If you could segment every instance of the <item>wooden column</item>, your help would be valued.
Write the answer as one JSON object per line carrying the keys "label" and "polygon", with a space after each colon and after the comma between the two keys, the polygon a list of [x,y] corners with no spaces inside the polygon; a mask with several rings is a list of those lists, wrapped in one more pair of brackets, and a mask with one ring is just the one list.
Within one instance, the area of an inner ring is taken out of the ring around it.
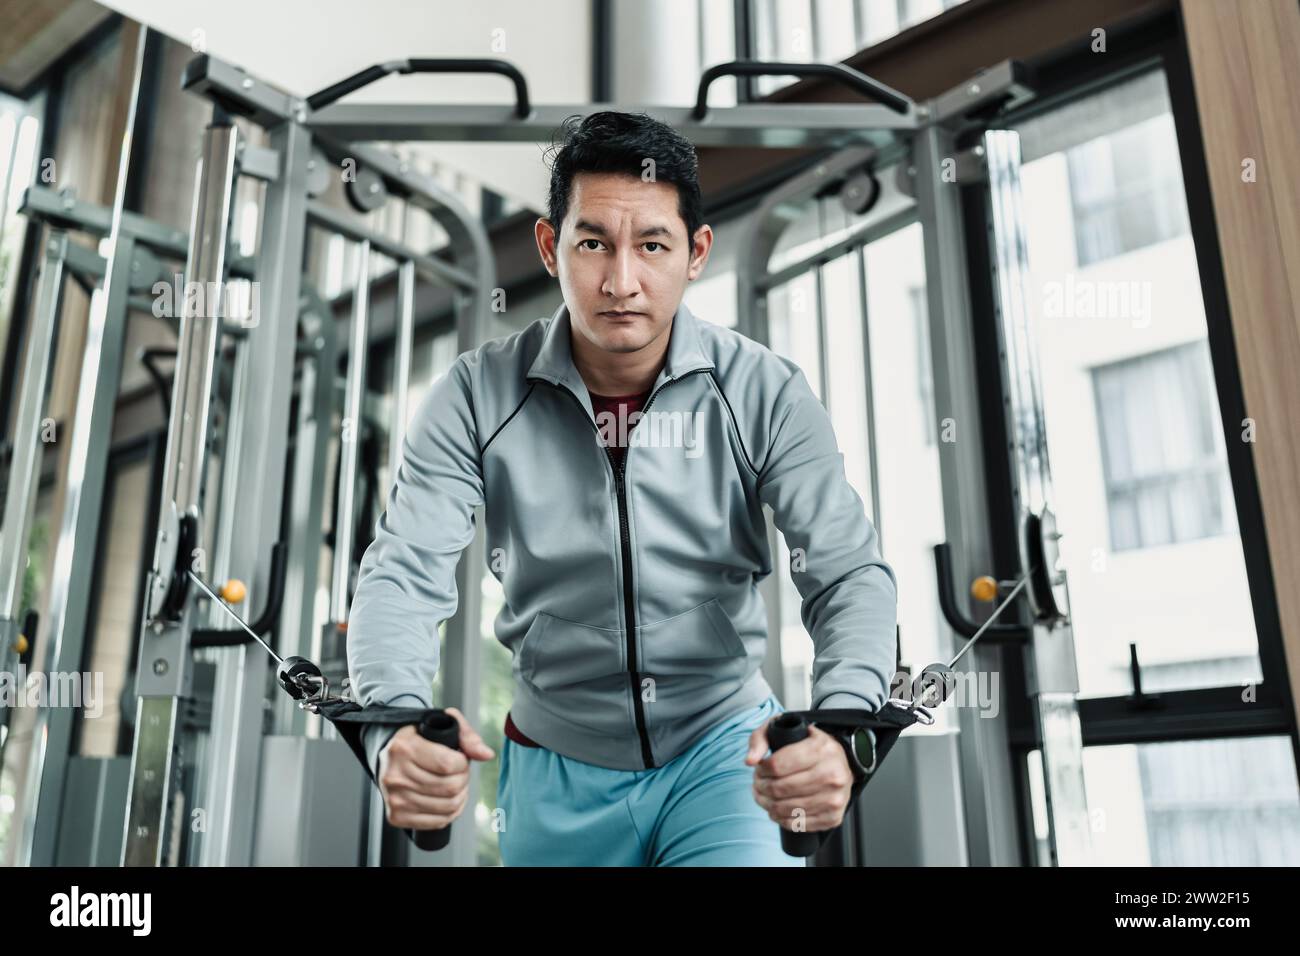
{"label": "wooden column", "polygon": [[1181,0],[1194,86],[1247,415],[1255,422],[1255,441],[1250,445],[1258,479],[1293,701],[1300,702],[1300,496],[1300,180],[1294,164],[1300,153],[1300,103],[1294,94],[1295,51],[1300,48],[1300,7],[1295,0]]}

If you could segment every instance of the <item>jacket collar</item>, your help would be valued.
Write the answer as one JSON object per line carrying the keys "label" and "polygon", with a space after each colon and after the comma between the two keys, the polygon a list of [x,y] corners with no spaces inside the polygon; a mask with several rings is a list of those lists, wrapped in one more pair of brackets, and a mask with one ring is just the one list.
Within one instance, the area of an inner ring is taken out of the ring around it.
{"label": "jacket collar", "polygon": [[[561,304],[548,325],[539,353],[529,368],[526,379],[541,378],[554,384],[566,386],[590,409],[587,387],[572,361],[570,316],[566,304]],[[683,302],[679,304],[669,332],[670,338],[664,365],[650,391],[657,389],[662,385],[689,372],[704,368],[713,368],[714,364],[706,358],[701,349],[698,320]]]}

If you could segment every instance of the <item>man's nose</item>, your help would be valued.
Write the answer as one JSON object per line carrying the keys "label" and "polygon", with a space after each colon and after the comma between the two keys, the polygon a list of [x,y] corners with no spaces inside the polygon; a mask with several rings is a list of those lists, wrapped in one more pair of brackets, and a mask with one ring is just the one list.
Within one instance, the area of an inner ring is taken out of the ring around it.
{"label": "man's nose", "polygon": [[603,290],[606,294],[618,299],[629,298],[639,292],[639,279],[637,275],[638,265],[633,255],[628,250],[621,250],[612,257],[609,273],[606,278]]}

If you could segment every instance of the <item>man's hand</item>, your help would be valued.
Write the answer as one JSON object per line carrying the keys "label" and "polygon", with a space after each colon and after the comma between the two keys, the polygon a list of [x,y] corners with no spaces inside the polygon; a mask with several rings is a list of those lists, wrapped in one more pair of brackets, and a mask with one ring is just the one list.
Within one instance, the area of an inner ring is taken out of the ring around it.
{"label": "man's hand", "polygon": [[384,799],[387,821],[394,826],[419,830],[445,828],[463,811],[469,792],[469,759],[484,761],[495,758],[495,752],[487,746],[457,709],[448,707],[445,712],[455,717],[460,726],[460,751],[423,739],[414,725],[403,726],[389,741],[380,753],[378,784]]}
{"label": "man's hand", "polygon": [[833,829],[841,824],[850,799],[854,778],[842,745],[832,736],[814,725],[805,739],[783,747],[769,756],[763,757],[768,751],[767,726],[770,719],[751,734],[746,764],[756,766],[753,787],[754,797],[774,822],[788,830],[810,832]]}

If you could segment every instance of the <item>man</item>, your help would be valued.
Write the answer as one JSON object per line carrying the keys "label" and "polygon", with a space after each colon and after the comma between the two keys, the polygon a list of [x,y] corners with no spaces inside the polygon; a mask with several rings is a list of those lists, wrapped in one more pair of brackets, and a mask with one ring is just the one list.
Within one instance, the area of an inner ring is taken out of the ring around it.
{"label": "man", "polygon": [[[553,317],[461,355],[424,395],[405,440],[401,465],[361,567],[349,623],[349,667],[360,702],[429,707],[438,658],[437,628],[458,606],[454,568],[473,535],[474,508],[484,505],[489,563],[505,594],[495,634],[513,653],[514,690],[499,774],[500,848],[506,865],[805,865],[781,851],[779,828],[825,832],[839,825],[864,771],[852,746],[814,726],[807,738],[768,755],[766,724],[784,709],[761,674],[768,620],[756,584],[772,570],[762,505],[769,505],[789,547],[805,625],[815,644],[812,707],[879,709],[887,695],[895,660],[896,585],[859,498],[848,483],[828,415],[796,365],[729,329],[699,321],[681,302],[685,286],[704,271],[713,235],[702,219],[695,149],[675,131],[647,116],[603,111],[567,125],[552,167],[548,216],[535,223],[537,249],[565,299]],[[392,825],[439,829],[461,815],[467,799],[469,762],[496,756],[458,711],[448,708],[460,723],[460,751],[425,741],[410,727],[366,740]]]}

